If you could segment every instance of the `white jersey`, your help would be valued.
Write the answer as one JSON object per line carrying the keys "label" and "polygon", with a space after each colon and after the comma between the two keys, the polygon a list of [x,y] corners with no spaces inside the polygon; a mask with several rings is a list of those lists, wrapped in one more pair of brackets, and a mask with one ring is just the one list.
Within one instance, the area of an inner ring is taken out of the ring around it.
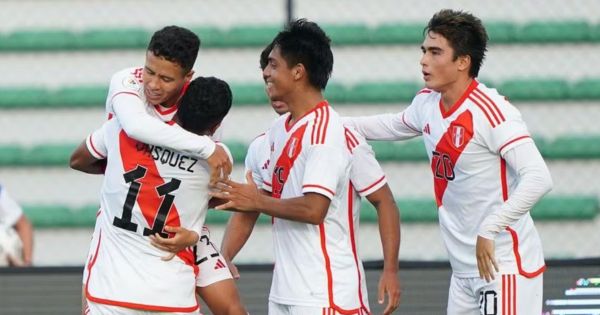
{"label": "white jersey", "polygon": [[206,162],[173,150],[141,143],[127,136],[116,119],[112,119],[85,140],[91,154],[100,159],[107,157],[107,166],[101,193],[101,210],[98,217],[91,259],[87,262],[86,296],[91,302],[155,311],[190,312],[198,308],[195,293],[197,272],[196,253],[190,248],[179,252],[175,258],[167,262],[161,260],[167,253],[152,246],[147,235],[158,233],[168,236],[163,231],[164,225],[181,226],[189,230],[200,231],[205,219],[209,198],[208,193],[209,171]]}
{"label": "white jersey", "polygon": [[[533,142],[519,111],[493,89],[488,88],[474,79],[461,98],[446,112],[442,106],[440,93],[426,89],[420,91],[406,110],[398,115],[384,115],[377,117],[381,122],[377,129],[383,130],[380,138],[401,139],[422,135],[433,173],[435,197],[439,210],[439,220],[443,237],[455,276],[462,278],[478,277],[475,246],[481,224],[491,213],[501,208],[517,185],[517,179],[502,157],[508,151],[522,144]],[[496,257],[502,273],[516,273],[533,278],[545,270],[541,242],[530,215],[527,211],[522,217],[502,231],[495,237]]]}
{"label": "white jersey", "polygon": [[[206,160],[214,151],[214,143],[208,136],[199,136],[180,128],[173,128],[160,122],[156,117],[163,121],[170,121],[178,109],[178,104],[168,107],[148,103],[145,98],[144,89],[142,78],[143,68],[127,68],[114,74],[111,80],[105,107],[108,118],[117,117],[122,127],[128,135],[135,139],[145,143],[173,149]],[[187,83],[180,92],[182,96],[187,89]],[[220,136],[220,131],[216,134]]]}
{"label": "white jersey", "polygon": [[10,195],[6,189],[0,184],[0,228],[6,228],[14,226],[23,214],[22,208],[19,205]]}
{"label": "white jersey", "polygon": [[348,203],[349,195],[350,153],[346,145],[345,131],[336,112],[324,101],[292,125],[288,124],[289,114],[280,117],[267,134],[270,153],[269,174],[272,174],[271,183],[265,182],[264,188],[272,192],[274,198],[290,198],[299,197],[306,193],[318,193],[332,200],[323,224],[315,225],[275,218],[273,228],[275,267],[270,296],[270,301],[280,304],[305,306],[328,307],[341,312],[359,313],[365,309],[361,300],[362,288],[361,281],[364,277],[359,260],[353,249],[353,212]]}

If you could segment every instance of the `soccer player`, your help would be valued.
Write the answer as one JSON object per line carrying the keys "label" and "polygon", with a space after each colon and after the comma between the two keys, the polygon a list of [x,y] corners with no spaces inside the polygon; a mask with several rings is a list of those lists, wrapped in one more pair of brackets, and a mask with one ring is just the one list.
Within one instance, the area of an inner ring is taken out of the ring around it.
{"label": "soccer player", "polygon": [[30,266],[32,263],[33,239],[33,229],[31,223],[24,214],[18,203],[13,199],[5,188],[0,184],[0,229],[10,229],[14,228],[22,244],[22,252],[20,256],[16,257],[9,257],[9,265],[14,266]]}
{"label": "soccer player", "polygon": [[263,188],[271,192],[271,196],[262,195],[248,172],[246,185],[229,180],[220,181],[221,192],[213,192],[214,196],[227,200],[219,209],[235,209],[239,211],[258,211],[274,217],[273,233],[275,264],[269,300],[269,314],[368,314],[370,309],[363,298],[366,294],[358,256],[352,247],[353,229],[353,214],[350,205],[352,190],[349,183],[351,154],[346,145],[345,130],[338,115],[329,105],[322,95],[332,70],[333,62],[330,40],[317,24],[301,19],[291,23],[275,37],[267,66],[263,71],[267,92],[271,100],[285,102],[289,108],[289,113],[279,118],[269,130],[267,141],[270,153],[269,171],[271,182],[264,182]]}
{"label": "soccer player", "polygon": [[179,128],[174,128],[147,113],[152,109],[159,113],[159,117],[168,116],[176,110],[178,103],[194,73],[193,68],[200,46],[200,39],[192,32],[187,29],[176,26],[168,26],[154,33],[148,45],[144,68],[128,68],[115,73],[111,79],[109,91],[106,103],[106,110],[109,118],[116,116],[128,136],[144,143],[163,147],[186,153],[191,156],[206,160],[211,169],[211,181],[215,182],[219,176],[227,176],[231,171],[231,163],[222,147],[218,146],[207,136],[200,136]]}
{"label": "soccer player", "polygon": [[477,314],[540,314],[542,309],[543,273],[545,269],[541,242],[529,212],[536,202],[553,187],[550,174],[518,110],[496,91],[479,82],[477,78],[486,50],[488,36],[480,20],[465,11],[441,10],[432,17],[425,29],[420,63],[426,88],[417,93],[410,106],[400,113],[350,119],[346,122],[368,139],[391,140],[402,140],[422,135],[432,170],[441,231],[453,271],[449,292],[447,313],[464,315]]}
{"label": "soccer player", "polygon": [[[359,218],[361,202],[359,197],[364,196],[377,208],[379,216],[379,224],[382,244],[384,252],[384,272],[380,275],[378,299],[381,304],[384,300],[386,291],[388,295],[388,303],[383,314],[389,314],[398,307],[400,296],[400,284],[397,276],[398,266],[398,255],[400,239],[400,226],[398,210],[384,174],[371,148],[362,137],[347,129],[346,134],[347,145],[352,154],[350,179],[353,191],[348,193],[352,195],[352,230],[355,238],[358,233]],[[226,229],[221,249],[223,256],[229,260],[233,259],[248,239],[259,214],[258,212],[239,213],[233,213]],[[268,172],[270,153],[266,134],[261,134],[253,140],[249,147],[246,157],[245,166],[252,174],[253,181],[259,188],[266,182],[271,182],[271,176]],[[276,114],[283,115],[289,111],[286,103],[279,101],[274,101],[270,103]],[[268,57],[273,45],[269,44],[261,54],[260,61],[261,69],[265,69],[268,63]],[[364,284],[364,271],[359,263],[360,272]],[[351,245],[355,251],[356,244],[354,238]],[[368,299],[365,293],[363,299],[366,304]],[[237,273],[232,263],[232,273]]]}
{"label": "soccer player", "polygon": [[[102,190],[101,206],[91,247],[91,254],[86,266],[85,292],[91,314],[139,314],[149,311],[184,314],[198,314],[198,306],[195,293],[198,271],[206,253],[191,248],[178,252],[174,259],[167,261],[163,259],[166,252],[150,245],[150,236],[157,235],[167,237],[164,226],[183,227],[193,231],[199,231],[204,221],[208,204],[209,169],[207,163],[192,156],[166,148],[145,144],[129,137],[116,119],[111,119],[89,137],[77,152],[87,151],[87,155],[78,153],[71,166],[80,169],[96,165],[102,159],[107,158],[105,177]],[[231,106],[231,91],[226,83],[218,79],[201,77],[192,81],[183,97],[172,125],[202,135],[210,135],[215,131]],[[219,314],[246,314],[243,309],[231,310]],[[237,290],[235,295],[227,298],[237,299]]]}

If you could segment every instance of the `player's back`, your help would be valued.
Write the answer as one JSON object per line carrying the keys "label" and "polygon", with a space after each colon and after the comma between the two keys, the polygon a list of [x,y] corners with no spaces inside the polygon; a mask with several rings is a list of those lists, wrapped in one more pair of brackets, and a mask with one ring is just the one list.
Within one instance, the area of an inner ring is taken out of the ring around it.
{"label": "player's back", "polygon": [[207,209],[209,172],[205,162],[169,149],[144,144],[130,138],[124,133],[116,119],[112,119],[92,135],[88,141],[97,153],[104,153],[108,161],[101,193],[101,210],[97,222],[97,231],[91,246],[93,254],[87,266],[89,271],[86,286],[87,299],[100,303],[152,310],[175,311],[194,311],[197,307],[194,290],[197,271],[193,249],[187,249],[179,253],[173,260],[166,262],[160,259],[168,253],[151,246],[148,236],[157,233],[167,236],[162,230],[165,225],[180,226],[193,230],[199,231],[204,221]]}

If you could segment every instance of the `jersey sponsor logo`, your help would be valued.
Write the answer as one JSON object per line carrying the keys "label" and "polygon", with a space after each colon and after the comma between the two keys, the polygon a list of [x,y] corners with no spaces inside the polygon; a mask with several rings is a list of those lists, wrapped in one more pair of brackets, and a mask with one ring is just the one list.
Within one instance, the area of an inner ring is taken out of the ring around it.
{"label": "jersey sponsor logo", "polygon": [[455,126],[452,126],[451,132],[452,142],[455,148],[460,148],[464,143],[465,128],[461,126]]}
{"label": "jersey sponsor logo", "polygon": [[424,128],[423,131],[423,133],[429,134],[430,136],[430,128],[429,123],[427,123]]}
{"label": "jersey sponsor logo", "polygon": [[214,267],[214,271],[215,270],[221,269],[226,267],[226,265],[219,259],[218,259]]}
{"label": "jersey sponsor logo", "polygon": [[168,165],[190,173],[195,173],[193,168],[199,161],[195,158],[191,157],[177,153],[167,148],[163,148],[159,146],[150,145],[138,142],[136,144],[136,150],[142,152],[156,161],[164,165]]}

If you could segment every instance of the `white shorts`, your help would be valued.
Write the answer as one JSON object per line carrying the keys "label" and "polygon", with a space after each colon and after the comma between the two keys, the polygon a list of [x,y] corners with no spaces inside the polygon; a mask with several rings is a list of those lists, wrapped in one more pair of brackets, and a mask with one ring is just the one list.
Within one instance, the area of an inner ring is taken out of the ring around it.
{"label": "white shorts", "polygon": [[447,314],[450,315],[496,315],[519,314],[541,314],[543,301],[543,273],[533,278],[527,278],[518,274],[495,274],[495,279],[488,284],[484,279],[476,278],[458,278],[452,275],[449,292]]}
{"label": "white shorts", "polygon": [[164,312],[150,311],[128,308],[116,306],[101,304],[93,302],[88,300],[87,303],[86,315],[164,315],[200,315],[199,310],[187,313],[175,312]]}
{"label": "white shorts", "polygon": [[225,260],[217,249],[217,248],[210,240],[210,232],[208,228],[204,226],[199,240],[195,248],[196,258],[196,263],[199,268],[199,273],[196,282],[196,287],[206,287],[214,283],[228,279],[234,279]]}
{"label": "white shorts", "polygon": [[[268,311],[268,315],[333,315],[342,315],[342,313],[336,311],[335,309],[327,307],[302,306],[294,305],[288,305],[280,304],[269,301]],[[362,309],[357,312],[352,315],[370,315],[370,313]]]}

